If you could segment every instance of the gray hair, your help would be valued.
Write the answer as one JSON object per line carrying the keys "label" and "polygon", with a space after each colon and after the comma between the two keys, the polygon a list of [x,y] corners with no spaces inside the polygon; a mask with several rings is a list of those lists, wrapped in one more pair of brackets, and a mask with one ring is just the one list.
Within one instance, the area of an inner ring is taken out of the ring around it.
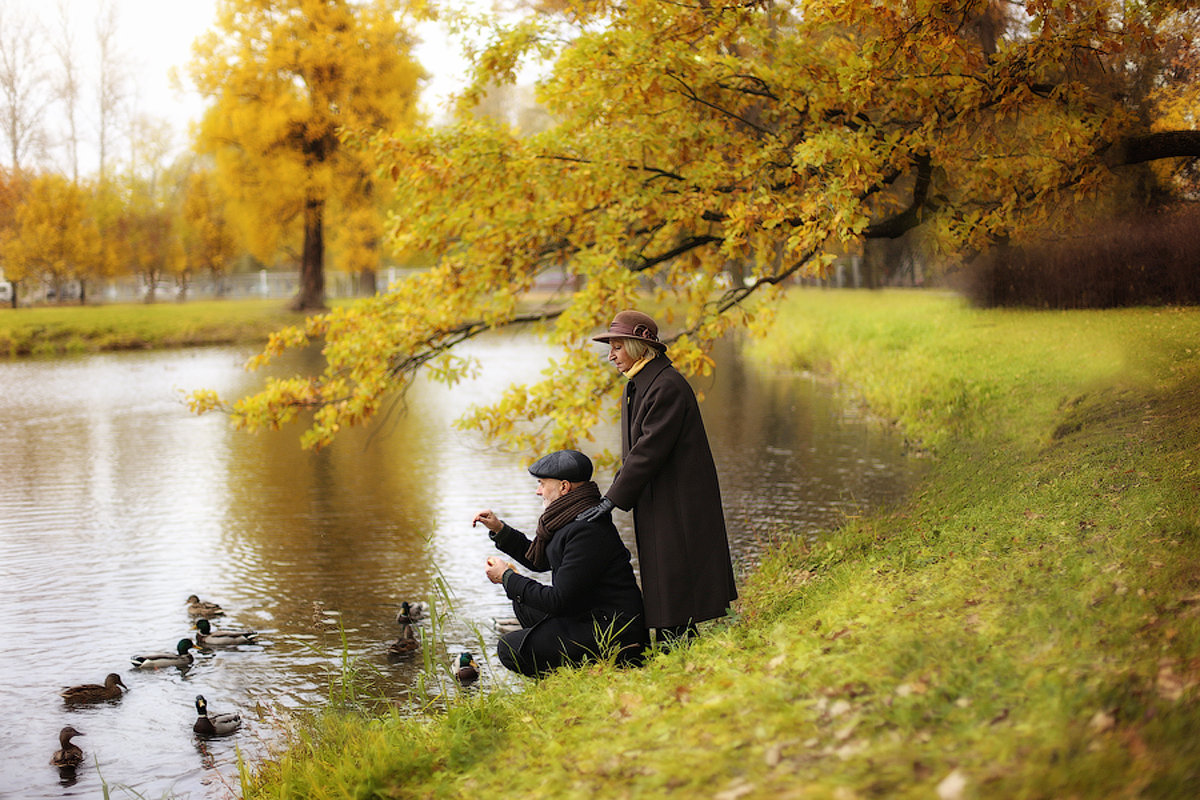
{"label": "gray hair", "polygon": [[649,344],[639,339],[632,339],[626,338],[622,340],[622,348],[626,354],[636,362],[645,357],[652,349]]}

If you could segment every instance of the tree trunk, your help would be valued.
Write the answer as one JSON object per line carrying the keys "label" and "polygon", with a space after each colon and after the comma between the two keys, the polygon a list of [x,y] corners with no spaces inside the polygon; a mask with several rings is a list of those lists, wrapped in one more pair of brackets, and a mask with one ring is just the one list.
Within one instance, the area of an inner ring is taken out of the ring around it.
{"label": "tree trunk", "polygon": [[300,283],[298,292],[290,307],[295,311],[325,310],[325,296],[323,266],[324,247],[323,242],[323,201],[313,198],[308,198],[305,203],[304,220],[304,237],[300,269]]}
{"label": "tree trunk", "polygon": [[358,291],[360,296],[374,296],[378,291],[378,278],[376,270],[372,269],[364,269],[360,271]]}

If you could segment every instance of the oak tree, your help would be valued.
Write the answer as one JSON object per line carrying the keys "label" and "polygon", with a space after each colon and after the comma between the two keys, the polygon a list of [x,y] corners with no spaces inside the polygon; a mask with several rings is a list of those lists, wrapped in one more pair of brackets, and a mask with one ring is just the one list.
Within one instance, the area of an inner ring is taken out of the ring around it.
{"label": "oak tree", "polygon": [[[322,341],[327,364],[323,373],[270,380],[262,391],[233,405],[234,421],[245,427],[277,426],[311,411],[304,444],[320,447],[344,425],[364,422],[423,368],[451,382],[468,366],[454,356],[456,345],[499,327],[530,324],[563,349],[542,382],[510,389],[459,422],[517,446],[577,445],[612,404],[602,398],[616,383],[588,338],[624,307],[651,308],[670,337],[672,359],[687,373],[709,370],[707,345],[730,330],[765,322],[783,284],[797,275],[822,275],[836,259],[875,238],[919,235],[928,258],[944,263],[1080,219],[1187,192],[1178,172],[1156,172],[1144,165],[1166,159],[1193,164],[1200,153],[1195,84],[1181,82],[1179,64],[1195,64],[1196,4],[1182,0],[986,2],[982,0],[704,0],[692,4],[655,0],[555,2],[517,26],[495,29],[476,58],[475,82],[462,94],[467,106],[493,82],[511,80],[522,61],[536,56],[550,65],[537,90],[555,125],[529,136],[467,114],[449,128],[361,136],[383,174],[394,178],[398,206],[389,237],[393,247],[431,254],[431,267],[385,295],[319,316],[274,336],[259,363],[290,346]],[[575,293],[546,300],[536,291],[539,276],[565,268],[584,279]],[[210,392],[196,394],[197,408],[221,404]]]}
{"label": "oak tree", "polygon": [[215,28],[197,42],[190,73],[198,88],[212,101],[199,126],[197,148],[214,157],[215,171],[230,202],[231,218],[251,251],[267,264],[299,238],[300,290],[293,304],[298,309],[323,309],[326,216],[337,209],[356,215],[375,200],[358,195],[373,170],[360,152],[343,146],[338,132],[344,129],[395,130],[416,120],[416,92],[423,73],[410,54],[414,42],[395,3],[378,0],[220,0]]}

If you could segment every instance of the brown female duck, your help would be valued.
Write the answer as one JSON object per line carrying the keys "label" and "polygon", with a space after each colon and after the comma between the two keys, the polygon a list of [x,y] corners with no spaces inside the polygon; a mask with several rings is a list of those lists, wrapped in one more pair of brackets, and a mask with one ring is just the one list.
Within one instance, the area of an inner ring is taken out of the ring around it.
{"label": "brown female duck", "polygon": [[66,703],[71,704],[93,703],[119,699],[128,688],[117,673],[109,673],[106,678],[104,684],[85,684],[64,688],[60,693]]}

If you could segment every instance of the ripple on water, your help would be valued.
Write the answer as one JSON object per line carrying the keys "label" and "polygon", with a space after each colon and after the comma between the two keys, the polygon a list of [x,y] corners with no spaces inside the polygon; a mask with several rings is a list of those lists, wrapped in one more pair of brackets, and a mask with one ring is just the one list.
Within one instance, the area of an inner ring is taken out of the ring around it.
{"label": "ripple on water", "polygon": [[[246,393],[262,379],[240,369],[248,350],[226,348],[0,363],[0,653],[0,708],[24,715],[20,735],[0,726],[0,794],[31,800],[100,794],[127,786],[143,797],[225,798],[236,783],[238,751],[253,765],[279,742],[288,714],[320,706],[343,677],[344,653],[358,666],[356,681],[403,704],[416,693],[423,658],[389,661],[385,647],[399,635],[394,618],[401,599],[433,601],[443,615],[435,642],[430,622],[421,623],[423,652],[446,665],[464,648],[473,651],[485,670],[476,692],[500,683],[520,687],[495,664],[493,618],[511,616],[510,603],[483,576],[484,560],[495,551],[484,530],[469,525],[476,511],[489,507],[522,530],[532,531],[541,506],[522,455],[500,454],[451,424],[468,404],[493,399],[496,386],[537,375],[552,353],[527,339],[498,337],[471,344],[483,368],[479,378],[452,389],[420,383],[407,399],[408,414],[393,414],[374,432],[350,431],[319,454],[298,450],[295,431],[253,436],[231,432],[222,417],[190,418],[178,400],[178,388],[212,388],[229,397]],[[719,352],[717,372],[705,385],[704,418],[717,460],[733,549],[739,563],[751,563],[770,535],[819,535],[861,504],[883,503],[902,493],[908,469],[897,440],[838,410],[836,400],[803,377],[758,374]],[[194,631],[183,602],[193,592],[226,608],[216,624],[259,629],[259,645],[199,652],[189,670],[133,671],[128,658],[141,650],[168,650]],[[121,701],[77,710],[66,709],[57,693],[69,684],[100,682],[111,670],[120,673],[130,690]],[[244,730],[226,739],[199,742],[191,731],[196,693],[218,710],[241,710]],[[78,726],[88,762],[68,789],[48,763],[61,726]],[[592,450],[620,448],[614,427],[599,431]],[[634,542],[628,513],[615,516],[627,544]],[[435,675],[426,685],[458,690]],[[296,353],[281,371],[309,358]],[[611,472],[596,476],[605,489]]]}

